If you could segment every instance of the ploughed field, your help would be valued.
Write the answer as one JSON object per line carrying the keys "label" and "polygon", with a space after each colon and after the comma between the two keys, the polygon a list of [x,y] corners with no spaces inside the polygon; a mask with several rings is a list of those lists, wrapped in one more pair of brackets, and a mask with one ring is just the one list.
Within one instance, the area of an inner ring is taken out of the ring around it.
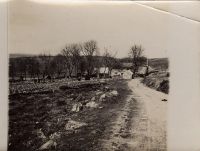
{"label": "ploughed field", "polygon": [[106,137],[104,131],[111,126],[112,122],[116,120],[117,116],[116,112],[124,105],[124,101],[131,92],[128,87],[126,80],[120,79],[100,80],[81,81],[64,81],[66,80],[44,83],[35,83],[25,82],[10,84],[9,107],[9,132],[8,151],[29,151],[46,150],[51,151],[56,150],[63,151],[70,150],[74,151],[79,150],[101,150],[101,145],[100,140]]}

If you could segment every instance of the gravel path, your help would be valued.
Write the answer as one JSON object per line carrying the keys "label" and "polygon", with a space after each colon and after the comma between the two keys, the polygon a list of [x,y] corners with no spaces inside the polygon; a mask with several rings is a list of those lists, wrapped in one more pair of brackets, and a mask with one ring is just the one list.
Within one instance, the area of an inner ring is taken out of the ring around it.
{"label": "gravel path", "polygon": [[129,151],[163,151],[167,150],[166,139],[166,120],[167,102],[160,101],[163,99],[167,99],[167,95],[149,88],[140,83],[140,79],[136,79],[129,81],[129,87],[133,92],[131,96],[130,94],[126,100],[125,104],[122,108],[118,113],[118,119],[114,122],[112,127],[110,128],[111,134],[109,138],[103,141],[103,146],[104,150]]}

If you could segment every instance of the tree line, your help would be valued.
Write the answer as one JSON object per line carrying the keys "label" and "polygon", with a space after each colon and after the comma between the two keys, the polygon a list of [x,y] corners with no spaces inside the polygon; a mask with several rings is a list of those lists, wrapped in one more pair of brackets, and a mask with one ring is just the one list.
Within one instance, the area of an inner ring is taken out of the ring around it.
{"label": "tree line", "polygon": [[[68,77],[68,78],[85,76],[88,79],[93,76],[98,76],[98,70],[100,67],[104,67],[108,69],[110,75],[113,68],[118,69],[122,68],[121,60],[116,58],[116,53],[114,54],[112,50],[105,48],[104,52],[100,57],[99,49],[96,41],[92,40],[82,43],[76,43],[68,44],[65,48],[61,50],[59,54],[55,56],[44,54],[37,56],[32,57],[28,57],[10,58],[9,67],[9,76],[12,81],[17,77],[21,80],[25,80],[28,78],[35,79],[56,78],[63,78]],[[135,45],[131,47],[129,54],[129,58],[126,59],[126,61],[133,63],[134,67],[132,68],[134,74],[140,65],[139,63],[143,59],[144,62],[144,57],[142,57],[142,52],[143,50],[141,46]],[[125,57],[124,60],[125,61]]]}

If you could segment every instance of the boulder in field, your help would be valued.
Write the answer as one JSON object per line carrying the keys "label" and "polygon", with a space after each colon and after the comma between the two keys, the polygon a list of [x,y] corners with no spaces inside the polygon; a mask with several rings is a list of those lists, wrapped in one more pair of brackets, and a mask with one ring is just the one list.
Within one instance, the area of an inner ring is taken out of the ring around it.
{"label": "boulder in field", "polygon": [[66,101],[68,102],[73,100],[73,98],[67,98]]}
{"label": "boulder in field", "polygon": [[83,107],[84,106],[91,100],[84,100],[82,103]]}
{"label": "boulder in field", "polygon": [[101,95],[99,99],[99,101],[104,101],[106,97],[106,94],[105,93]]}
{"label": "boulder in field", "polygon": [[98,90],[95,95],[99,95],[103,93],[103,92]]}
{"label": "boulder in field", "polygon": [[104,89],[105,91],[109,91],[111,89],[107,86],[105,86]]}
{"label": "boulder in field", "polygon": [[65,126],[65,130],[71,131],[75,130],[84,126],[87,126],[87,124],[83,122],[81,122],[75,121],[70,119]]}
{"label": "boulder in field", "polygon": [[92,101],[90,103],[89,101],[86,105],[86,107],[95,108],[99,107],[98,106],[98,104],[96,102]]}
{"label": "boulder in field", "polygon": [[48,141],[42,145],[39,149],[40,150],[45,150],[53,148],[56,148],[57,144],[57,143],[52,140],[50,140]]}
{"label": "boulder in field", "polygon": [[82,103],[77,103],[75,104],[74,104],[71,111],[76,112],[78,112],[82,110],[83,108],[83,107]]}
{"label": "boulder in field", "polygon": [[36,132],[38,137],[43,140],[46,140],[46,136],[44,134],[41,129],[38,129]]}
{"label": "boulder in field", "polygon": [[93,97],[92,96],[91,101],[95,101],[95,97]]}
{"label": "boulder in field", "polygon": [[54,140],[54,141],[59,139],[61,136],[62,135],[58,132],[54,132],[56,133],[51,134],[49,138],[52,140]]}
{"label": "boulder in field", "polygon": [[118,92],[115,90],[114,90],[110,92],[110,95],[114,96],[118,96]]}

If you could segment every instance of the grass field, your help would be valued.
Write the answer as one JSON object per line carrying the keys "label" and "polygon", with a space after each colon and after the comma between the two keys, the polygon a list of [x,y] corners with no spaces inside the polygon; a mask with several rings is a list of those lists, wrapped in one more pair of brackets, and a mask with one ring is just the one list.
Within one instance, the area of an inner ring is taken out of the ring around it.
{"label": "grass field", "polygon": [[[53,92],[45,93],[24,93],[14,94],[9,96],[9,108],[10,106],[9,115],[9,142],[8,151],[32,151],[41,150],[42,145],[49,142],[49,144],[46,150],[50,151],[57,150],[61,151],[72,150],[74,151],[79,150],[101,150],[99,143],[99,140],[103,137],[103,133],[116,117],[115,111],[119,110],[122,105],[123,107],[123,101],[130,92],[127,86],[127,80],[110,80],[102,84],[93,84],[86,88],[76,88],[58,89]],[[106,94],[114,90],[118,91],[118,96],[105,96],[104,101],[100,101],[101,95]],[[73,121],[86,124],[86,126],[75,128],[72,126],[66,125]],[[77,103],[82,104],[80,111],[76,112],[72,112],[73,105]],[[95,108],[86,106],[87,102],[91,102],[91,98],[99,106]]]}

